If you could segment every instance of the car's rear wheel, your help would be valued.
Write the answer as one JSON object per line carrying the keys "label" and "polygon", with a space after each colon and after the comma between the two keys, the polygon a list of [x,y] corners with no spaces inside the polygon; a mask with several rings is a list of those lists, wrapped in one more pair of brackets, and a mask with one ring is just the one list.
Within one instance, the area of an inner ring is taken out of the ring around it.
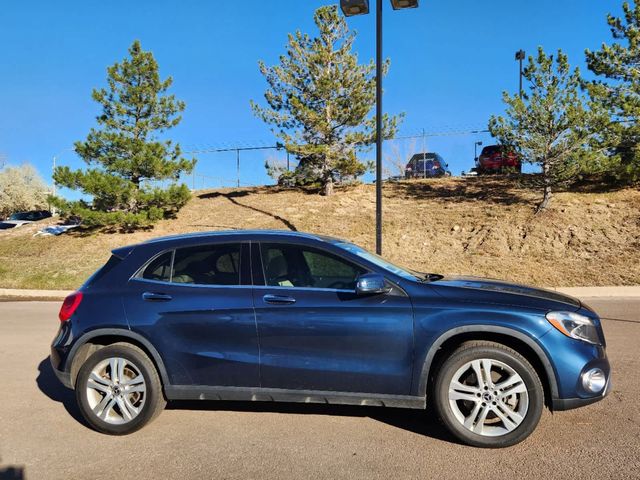
{"label": "car's rear wheel", "polygon": [[530,435],[538,424],[544,404],[544,391],[536,371],[524,357],[515,351],[503,345],[491,342],[470,342],[461,346],[444,361],[437,376],[434,391],[436,409],[442,421],[452,434],[464,443],[474,446],[495,448],[506,447],[519,443]]}
{"label": "car's rear wheel", "polygon": [[83,416],[92,427],[101,432],[116,435],[129,434],[141,428],[155,418],[163,409],[166,403],[163,395],[161,382],[155,367],[144,351],[133,345],[125,343],[117,343],[100,349],[90,356],[81,367],[77,377],[75,386],[77,402]]}

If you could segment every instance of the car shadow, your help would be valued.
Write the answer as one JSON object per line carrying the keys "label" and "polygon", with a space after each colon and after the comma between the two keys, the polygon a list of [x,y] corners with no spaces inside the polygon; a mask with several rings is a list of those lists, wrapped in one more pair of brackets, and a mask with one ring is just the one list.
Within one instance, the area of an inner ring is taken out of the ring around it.
{"label": "car shadow", "polygon": [[299,415],[324,415],[328,416],[365,417],[417,434],[431,438],[452,443],[459,443],[445,428],[438,420],[435,414],[428,410],[357,406],[320,404],[268,402],[214,401],[173,401],[168,403],[167,410],[185,410],[247,412],[264,413],[275,413]]}
{"label": "car shadow", "polygon": [[[426,410],[340,405],[288,403],[273,402],[209,401],[172,401],[167,404],[167,410],[221,411],[289,414],[298,415],[316,415],[358,417],[366,417],[414,433],[435,439],[455,443],[459,443],[440,423],[430,409]],[[38,364],[38,375],[36,382],[40,391],[52,400],[61,403],[69,414],[82,425],[88,427],[77,406],[75,396],[73,391],[65,387],[59,382],[47,357]],[[0,480],[5,478],[0,476]]]}
{"label": "car shadow", "polygon": [[81,414],[77,406],[74,391],[63,386],[57,378],[49,361],[49,357],[47,357],[38,364],[38,374],[36,381],[38,387],[42,393],[55,402],[61,403],[65,409],[73,418],[84,426],[88,426]]}
{"label": "car shadow", "polygon": [[9,467],[0,467],[0,480],[22,480],[26,478],[24,468],[20,467],[11,466]]}

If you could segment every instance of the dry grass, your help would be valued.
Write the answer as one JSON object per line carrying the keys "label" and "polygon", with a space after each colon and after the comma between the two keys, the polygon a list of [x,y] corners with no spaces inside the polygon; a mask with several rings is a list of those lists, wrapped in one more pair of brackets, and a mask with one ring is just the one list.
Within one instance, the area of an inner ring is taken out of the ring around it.
{"label": "dry grass", "polygon": [[[604,193],[558,192],[549,211],[534,216],[534,207],[540,196],[512,179],[488,178],[454,178],[384,184],[384,256],[390,260],[421,271],[488,276],[546,286],[640,285],[640,192],[634,188]],[[127,234],[64,235],[59,237],[33,237],[35,226],[0,232],[0,286],[7,288],[71,289],[76,287],[108,258],[110,249],[158,236],[195,231],[237,229],[292,229],[346,238],[372,250],[374,246],[375,190],[371,184],[338,189],[333,197],[323,197],[311,192],[273,188],[227,189],[197,193],[176,219],[161,222],[152,231]]]}

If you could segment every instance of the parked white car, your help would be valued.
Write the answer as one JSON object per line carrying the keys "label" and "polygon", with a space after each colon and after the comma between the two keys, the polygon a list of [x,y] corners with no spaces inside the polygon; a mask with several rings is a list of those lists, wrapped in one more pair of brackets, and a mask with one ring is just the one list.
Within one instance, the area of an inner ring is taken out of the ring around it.
{"label": "parked white car", "polygon": [[20,212],[12,214],[7,220],[0,222],[0,230],[16,228],[21,226],[42,220],[48,218],[52,216],[51,212],[44,210],[36,211]]}

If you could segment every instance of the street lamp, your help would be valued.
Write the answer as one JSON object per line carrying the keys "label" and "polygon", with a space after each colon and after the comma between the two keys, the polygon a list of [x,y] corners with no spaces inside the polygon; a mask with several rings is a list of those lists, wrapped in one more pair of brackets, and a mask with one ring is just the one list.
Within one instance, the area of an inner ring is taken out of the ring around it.
{"label": "street lamp", "polygon": [[474,159],[477,163],[478,159],[477,152],[477,147],[484,145],[482,141],[478,141],[474,143]]}
{"label": "street lamp", "polygon": [[341,7],[344,14],[347,17],[365,14],[369,13],[369,0],[341,0]]}
{"label": "street lamp", "polygon": [[[376,0],[376,253],[382,255],[382,148],[383,140],[382,136],[383,108],[382,102],[383,92],[382,88],[383,72],[383,0]],[[367,14],[369,13],[369,0],[341,0],[340,5],[343,12],[346,17]],[[419,0],[391,0],[391,4],[394,10],[413,8],[419,7]]]}
{"label": "street lamp", "polygon": [[525,58],[525,51],[521,49],[521,50],[517,51],[515,55],[515,59],[519,61],[519,93],[521,100],[523,96],[523,62]]}

